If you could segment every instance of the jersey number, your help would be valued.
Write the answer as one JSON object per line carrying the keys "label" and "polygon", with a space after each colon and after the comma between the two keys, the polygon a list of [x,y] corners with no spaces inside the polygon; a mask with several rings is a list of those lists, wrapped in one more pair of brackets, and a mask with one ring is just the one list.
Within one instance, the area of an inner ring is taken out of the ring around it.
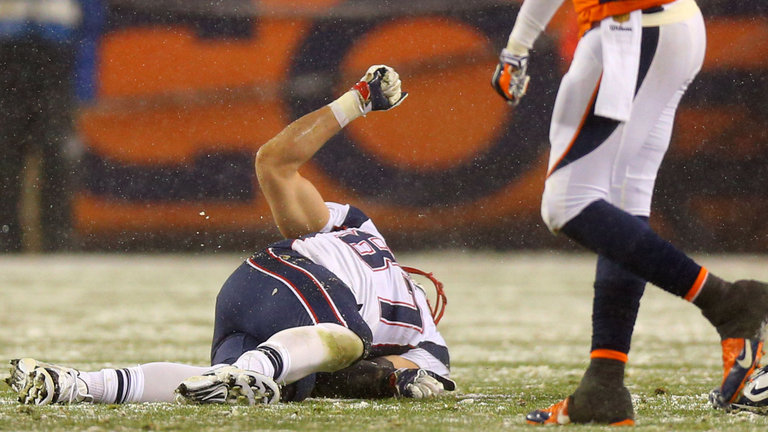
{"label": "jersey number", "polygon": [[381,321],[387,324],[392,325],[411,328],[421,332],[423,331],[423,324],[420,311],[414,299],[413,304],[394,302],[379,298],[381,313]]}
{"label": "jersey number", "polygon": [[[382,239],[371,234],[355,230],[351,230],[338,237],[343,241],[348,244],[367,265],[374,271],[388,268],[395,259],[393,255]],[[422,332],[423,324],[420,311],[414,297],[412,304],[388,300],[380,298],[381,320],[388,324],[412,328]]]}
{"label": "jersey number", "polygon": [[382,239],[373,235],[355,230],[351,230],[338,237],[343,241],[348,244],[367,265],[374,271],[388,268],[395,259],[393,255]]}

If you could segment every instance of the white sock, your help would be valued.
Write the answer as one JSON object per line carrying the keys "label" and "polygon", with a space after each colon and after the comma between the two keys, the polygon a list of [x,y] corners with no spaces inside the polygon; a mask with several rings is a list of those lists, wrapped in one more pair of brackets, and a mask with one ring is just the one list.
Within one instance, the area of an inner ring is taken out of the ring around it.
{"label": "white sock", "polygon": [[88,387],[88,393],[94,397],[94,402],[99,403],[169,402],[174,402],[174,390],[183,380],[192,376],[201,375],[211,369],[211,367],[200,367],[174,363],[158,362],[120,369],[103,369],[98,372],[81,372],[80,377]]}
{"label": "white sock", "polygon": [[99,403],[122,403],[131,402],[135,398],[143,393],[144,381],[143,373],[139,367],[135,367],[118,369],[103,369],[98,372],[81,372],[80,377],[85,383],[88,388],[88,393],[94,398],[94,402]]}
{"label": "white sock", "polygon": [[266,347],[262,344],[255,349],[242,354],[233,365],[238,368],[257,372],[272,378],[277,382],[284,376],[286,358],[290,362],[290,357],[286,351],[273,347]]}

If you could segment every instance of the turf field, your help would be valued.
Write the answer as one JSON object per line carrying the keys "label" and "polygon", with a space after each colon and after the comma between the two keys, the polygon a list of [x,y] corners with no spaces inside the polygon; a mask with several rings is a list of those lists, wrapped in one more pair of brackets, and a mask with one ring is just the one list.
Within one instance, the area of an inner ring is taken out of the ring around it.
{"label": "turf field", "polygon": [[[18,405],[6,384],[0,384],[0,430],[84,430],[93,431],[152,430],[205,431],[273,430],[335,431],[530,430],[524,423],[524,414],[533,408],[546,406],[565,396],[577,384],[588,358],[593,260],[588,255],[445,252],[430,254],[400,254],[400,262],[434,272],[445,284],[448,297],[447,313],[439,327],[451,347],[453,376],[460,388],[448,397],[425,402],[407,401],[317,400],[266,407],[180,406],[169,404],[31,407]],[[215,296],[221,283],[240,262],[237,255],[193,256],[3,256],[0,260],[0,360],[24,356],[95,370],[104,366],[123,367],[151,361],[172,361],[205,365],[208,358]],[[768,418],[747,413],[728,414],[710,409],[705,396],[721,375],[718,337],[694,307],[650,286],[641,308],[626,380],[633,394],[639,431],[767,431]],[[699,261],[723,276],[768,279],[768,256],[704,256]],[[578,431],[597,428],[570,426]]]}

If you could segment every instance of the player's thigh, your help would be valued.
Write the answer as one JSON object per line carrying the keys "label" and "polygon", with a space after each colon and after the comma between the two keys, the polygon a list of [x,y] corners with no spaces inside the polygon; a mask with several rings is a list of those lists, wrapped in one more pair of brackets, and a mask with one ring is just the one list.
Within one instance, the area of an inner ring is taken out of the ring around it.
{"label": "player's thigh", "polygon": [[649,134],[637,152],[630,157],[625,157],[617,161],[617,168],[614,172],[614,178],[612,182],[610,202],[629,213],[638,216],[650,216],[651,203],[658,171],[668,148],[671,135],[676,103],[663,111],[659,120],[651,129]]}
{"label": "player's thigh", "polygon": [[590,112],[602,71],[602,55],[599,35],[597,31],[590,31],[580,41],[574,54],[574,58],[568,71],[563,77],[559,87],[551,120],[549,137],[551,145],[548,170],[551,172],[556,164],[571,150],[575,139],[582,131]]}
{"label": "player's thigh", "polygon": [[577,47],[571,67],[563,78],[556,100],[550,131],[551,148],[548,172],[542,204],[542,217],[551,230],[556,231],[591,202],[600,199],[607,199],[609,193],[611,165],[616,154],[616,145],[611,145],[621,134],[619,122],[594,115],[594,104],[597,88],[602,70],[602,57],[599,30],[593,30],[584,36]]}
{"label": "player's thigh", "polygon": [[237,268],[224,284],[217,298],[212,353],[214,363],[223,356],[227,357],[238,350],[242,352],[252,349],[282,330],[321,323],[334,323],[348,328],[360,336],[366,346],[370,345],[371,331],[358,312],[357,303],[350,289],[328,270],[291,251],[270,255],[260,252]]}
{"label": "player's thigh", "polygon": [[611,202],[632,214],[644,216],[649,216],[652,195],[657,173],[670,142],[676,110],[683,95],[702,65],[704,53],[704,29],[699,19],[693,19],[686,22],[655,28],[645,29],[644,32],[657,32],[658,40],[652,62],[635,98],[631,119],[627,122],[612,173],[611,185]]}

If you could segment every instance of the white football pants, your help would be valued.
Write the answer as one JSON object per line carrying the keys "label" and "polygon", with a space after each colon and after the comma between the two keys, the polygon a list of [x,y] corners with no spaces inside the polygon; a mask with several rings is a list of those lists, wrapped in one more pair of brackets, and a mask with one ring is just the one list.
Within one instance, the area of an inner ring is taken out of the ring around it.
{"label": "white football pants", "polygon": [[[602,199],[633,215],[649,217],[653,189],[657,173],[670,141],[676,109],[683,94],[702,66],[706,43],[705,26],[699,11],[692,18],[659,27],[658,44],[647,73],[634,99],[629,121],[619,123],[607,138],[587,128],[594,109],[594,97],[603,69],[600,27],[586,33],[579,42],[569,72],[563,77],[556,100],[550,131],[551,149],[548,174],[542,201],[542,218],[551,231],[556,232],[591,203]],[[562,158],[575,151],[573,145],[579,137],[581,142],[589,141],[596,135],[602,142],[592,142],[593,150],[567,164],[562,163]]]}

